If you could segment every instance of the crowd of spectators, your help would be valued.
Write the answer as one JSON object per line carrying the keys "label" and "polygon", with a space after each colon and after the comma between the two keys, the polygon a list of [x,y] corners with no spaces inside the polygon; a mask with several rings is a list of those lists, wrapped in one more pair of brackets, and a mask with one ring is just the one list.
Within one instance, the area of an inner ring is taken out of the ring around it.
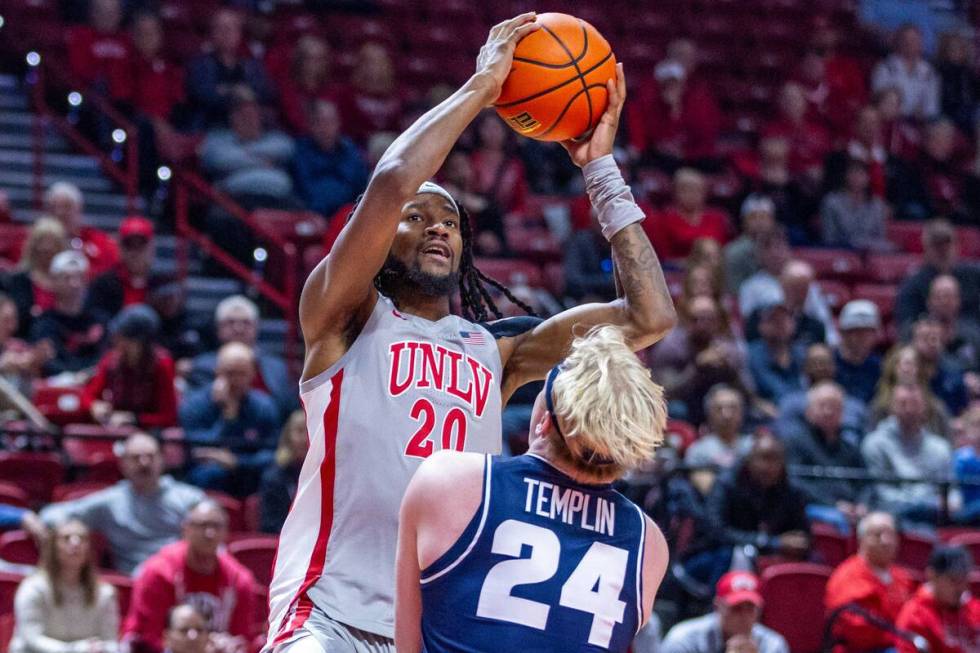
{"label": "crowd of spectators", "polygon": [[[733,145],[712,77],[701,68],[695,42],[676,38],[656,67],[633,72],[618,159],[648,217],[643,225],[669,273],[680,323],[663,341],[639,354],[668,395],[672,428],[689,429],[690,440],[670,445],[680,469],[658,468],[661,493],[644,486],[647,505],[667,532],[676,561],[667,583],[693,595],[706,588],[714,611],[665,630],[663,651],[787,652],[782,636],[760,624],[759,578],[743,569],[775,561],[821,561],[812,533],[822,525],[858,540],[858,552],[836,569],[826,592],[827,611],[852,603],[936,642],[953,614],[963,625],[962,640],[980,641],[980,606],[957,600],[973,564],[962,548],[937,546],[925,578],[914,579],[895,560],[901,530],[935,535],[938,526],[980,527],[980,264],[961,258],[957,228],[980,225],[980,160],[974,144],[977,83],[968,39],[951,32],[931,62],[914,25],[897,30],[892,51],[877,62],[857,60],[839,50],[839,33],[825,25],[810,33],[798,64],[782,83],[753,139]],[[112,235],[86,224],[84,194],[69,182],[56,182],[45,195],[45,216],[33,221],[18,264],[0,276],[0,396],[21,408],[38,384],[79,388],[78,421],[136,430],[117,451],[123,481],[90,494],[33,511],[0,505],[0,525],[28,530],[43,546],[42,566],[18,590],[13,651],[34,651],[32,641],[80,642],[110,653],[121,639],[136,650],[232,653],[254,634],[252,576],[224,550],[229,515],[204,492],[259,498],[259,528],[276,535],[290,506],[309,442],[289,363],[259,344],[260,309],[244,295],[225,298],[204,324],[186,307],[181,280],[158,272],[155,261],[159,223],[133,214]],[[332,46],[314,31],[263,53],[245,38],[246,11],[224,6],[212,14],[207,47],[184,62],[171,58],[160,16],[143,9],[125,17],[120,0],[91,0],[87,22],[69,28],[65,42],[72,76],[137,119],[147,160],[188,162],[244,208],[305,208],[339,223],[364,187],[380,148],[444,90],[415,97],[399,80],[388,43],[369,41],[355,52],[351,75],[339,75]],[[478,256],[516,258],[510,226],[537,217],[535,193],[564,193],[563,210],[543,217],[560,246],[563,287],[556,298],[513,278],[515,294],[540,309],[612,297],[617,292],[611,255],[576,187],[539,144],[520,141],[490,113],[477,120],[439,174],[472,219]],[[866,260],[903,249],[888,237],[896,220],[921,224],[921,264],[911,261],[890,305],[860,296],[840,304],[801,247],[847,250]],[[111,585],[98,580],[94,534],[104,540],[112,567],[136,579],[129,614],[119,614]],[[855,650],[888,648],[897,642],[860,616],[844,612],[837,635]],[[234,217],[215,210],[206,217],[216,240],[238,255],[248,252]],[[184,432],[185,463],[168,476],[158,434],[176,426]],[[503,418],[511,447],[527,420],[529,392],[516,395]]]}

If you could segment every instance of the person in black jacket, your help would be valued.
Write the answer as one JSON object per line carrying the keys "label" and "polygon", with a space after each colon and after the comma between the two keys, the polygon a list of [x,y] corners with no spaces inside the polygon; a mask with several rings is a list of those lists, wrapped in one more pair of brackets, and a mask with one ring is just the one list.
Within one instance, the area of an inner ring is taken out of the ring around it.
{"label": "person in black jacket", "polygon": [[277,535],[281,530],[296,492],[301,468],[309,447],[306,424],[306,417],[303,410],[296,410],[290,416],[282,430],[275,456],[275,464],[267,469],[262,476],[259,489],[260,501],[260,531]]}
{"label": "person in black jacket", "polygon": [[781,441],[769,434],[757,437],[750,452],[742,463],[716,481],[707,499],[707,529],[696,535],[697,541],[692,547],[692,551],[700,551],[683,562],[686,572],[703,584],[712,585],[731,567],[735,548],[744,553],[778,554],[789,559],[805,559],[809,552],[809,521],[806,514],[807,495],[789,480],[786,469],[785,449]]}

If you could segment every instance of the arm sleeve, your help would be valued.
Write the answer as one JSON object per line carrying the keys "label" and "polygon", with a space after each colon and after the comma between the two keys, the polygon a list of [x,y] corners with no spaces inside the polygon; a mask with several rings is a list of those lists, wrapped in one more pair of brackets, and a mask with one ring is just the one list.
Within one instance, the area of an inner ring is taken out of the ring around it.
{"label": "arm sleeve", "polygon": [[16,593],[14,601],[14,614],[18,636],[27,644],[27,650],[31,653],[74,653],[78,650],[72,642],[66,642],[45,636],[44,631],[44,619],[46,610],[43,591],[35,578],[28,578],[21,584]]}
{"label": "arm sleeve", "polygon": [[168,356],[159,360],[157,368],[155,411],[140,413],[137,418],[141,426],[148,427],[168,427],[177,424],[177,401],[174,380],[175,375],[173,362]]}
{"label": "arm sleeve", "polygon": [[129,610],[123,628],[126,639],[138,642],[142,645],[156,651],[162,650],[167,610],[160,607],[173,605],[175,597],[173,588],[159,572],[151,567],[145,569],[134,584]]}
{"label": "arm sleeve", "polygon": [[76,517],[92,530],[102,530],[102,514],[106,499],[105,491],[100,491],[72,501],[50,504],[41,511],[40,518],[48,525]]}

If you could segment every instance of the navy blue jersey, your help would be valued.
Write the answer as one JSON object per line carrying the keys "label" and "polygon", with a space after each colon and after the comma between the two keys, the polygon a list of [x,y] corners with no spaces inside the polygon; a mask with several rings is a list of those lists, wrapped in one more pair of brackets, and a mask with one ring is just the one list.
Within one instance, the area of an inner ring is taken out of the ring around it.
{"label": "navy blue jersey", "polygon": [[607,485],[586,485],[576,482],[534,454],[508,459],[488,456],[485,468],[483,501],[459,540],[439,559],[422,572],[422,633],[425,653],[471,653],[493,651],[626,651],[642,620],[642,576],[645,522],[641,509]]}

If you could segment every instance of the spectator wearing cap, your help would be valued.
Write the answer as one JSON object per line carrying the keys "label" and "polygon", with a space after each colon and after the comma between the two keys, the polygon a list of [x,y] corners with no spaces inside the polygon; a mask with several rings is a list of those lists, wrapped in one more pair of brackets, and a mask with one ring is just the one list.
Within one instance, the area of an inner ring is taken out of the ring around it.
{"label": "spectator wearing cap", "polygon": [[211,51],[194,58],[187,66],[187,91],[188,99],[195,113],[194,122],[196,128],[212,128],[226,123],[233,89],[240,85],[249,88],[258,102],[265,105],[271,104],[274,97],[274,92],[261,63],[255,59],[246,55],[242,46],[244,17],[233,8],[220,8],[212,15],[210,39]]}
{"label": "spectator wearing cap", "polygon": [[959,362],[945,351],[944,328],[942,323],[928,316],[923,316],[912,325],[912,335],[911,344],[917,355],[919,364],[931,390],[945,405],[951,415],[957,415],[966,407],[968,400],[964,371]]}
{"label": "spectator wearing cap", "polygon": [[17,306],[20,322],[17,333],[19,337],[26,338],[29,334],[31,325],[42,312],[54,306],[53,284],[50,273],[51,262],[55,255],[69,248],[64,226],[57,220],[50,217],[40,217],[32,225],[22,250],[21,259],[16,270],[8,275],[0,274],[0,287],[11,296]]}
{"label": "spectator wearing cap", "polygon": [[281,200],[290,197],[293,189],[288,167],[295,150],[292,139],[283,132],[266,130],[256,94],[246,86],[236,86],[229,95],[229,128],[210,129],[201,145],[199,152],[202,167],[215,181],[217,188],[244,202],[252,197],[252,204]]}
{"label": "spectator wearing cap", "polygon": [[899,28],[895,35],[895,45],[893,53],[875,67],[871,80],[872,91],[877,92],[885,88],[894,87],[900,90],[902,102],[901,111],[903,116],[917,120],[927,120],[939,114],[940,106],[940,79],[933,67],[923,56],[922,34],[916,26],[908,24]]}
{"label": "spectator wearing cap", "polygon": [[120,29],[123,16],[120,0],[93,0],[89,4],[89,24],[76,26],[67,30],[66,39],[69,68],[72,78],[85,87],[90,87],[116,101],[130,101],[133,95],[133,80],[130,69],[133,47],[127,33]]}
{"label": "spectator wearing cap", "polygon": [[280,416],[276,405],[269,395],[254,388],[255,358],[253,349],[239,342],[230,342],[218,350],[215,381],[185,395],[179,407],[179,421],[193,447],[190,451],[192,460],[185,479],[195,485],[244,497],[256,491],[262,473],[274,460]]}
{"label": "spectator wearing cap", "polygon": [[97,363],[105,348],[108,316],[98,309],[85,306],[84,299],[86,294],[89,265],[85,256],[76,251],[64,251],[53,257],[50,270],[55,298],[54,307],[44,312],[32,325],[30,337],[32,342],[49,342],[55,353],[43,366],[43,375],[49,376],[65,372],[79,372],[92,367]]}
{"label": "spectator wearing cap", "polygon": [[297,192],[309,208],[329,218],[342,206],[354,200],[364,190],[369,172],[363,158],[354,142],[343,134],[340,114],[335,102],[320,99],[313,102],[310,113],[309,127],[304,136],[297,141],[296,154],[292,166]]}
{"label": "spectator wearing cap", "polygon": [[710,161],[717,155],[717,142],[721,125],[721,115],[717,104],[701,85],[688,83],[688,71],[681,62],[668,58],[657,65],[652,79],[641,85],[635,103],[627,107],[627,120],[629,127],[629,143],[634,152],[657,167],[672,172],[682,165]]}
{"label": "spectator wearing cap", "polygon": [[[805,414],[805,429],[791,434],[785,439],[788,464],[809,467],[829,467],[839,469],[864,470],[864,464],[856,439],[845,432],[843,426],[844,390],[832,381],[826,380],[813,385],[807,392],[808,401]],[[864,486],[854,481],[828,476],[824,478],[800,478],[797,483],[810,496],[806,514],[811,520],[832,524],[844,535],[850,535],[852,522],[867,513]]]}
{"label": "spectator wearing cap", "polygon": [[907,327],[927,310],[927,303],[930,287],[934,278],[941,274],[952,274],[959,282],[962,302],[961,309],[964,318],[972,320],[980,320],[980,267],[973,264],[959,261],[958,241],[953,227],[946,219],[935,219],[926,224],[922,234],[923,252],[923,265],[901,284],[895,303],[895,317],[901,327]]}
{"label": "spectator wearing cap", "polygon": [[[895,623],[897,627],[925,638],[928,643],[930,653],[967,653],[980,649],[980,598],[970,595],[969,578],[974,566],[970,553],[967,549],[957,546],[938,545],[930,556],[927,568],[928,580],[902,608]],[[917,653],[918,649],[909,641],[898,640],[898,653]]]}
{"label": "spectator wearing cap", "polygon": [[[232,342],[238,342],[247,346],[255,352],[257,368],[253,384],[254,389],[267,393],[273,397],[283,419],[298,406],[294,383],[291,379],[286,363],[281,357],[263,352],[258,349],[259,310],[257,306],[249,299],[240,294],[222,300],[216,308],[214,316],[220,346]],[[216,350],[201,354],[194,358],[186,381],[191,389],[201,388],[214,381],[218,355]]]}
{"label": "spectator wearing cap", "polygon": [[88,260],[90,278],[95,276],[113,267],[119,260],[118,246],[111,236],[100,230],[82,223],[83,195],[76,185],[66,182],[55,182],[45,194],[45,202],[48,212],[60,222],[64,228],[71,248],[82,251]]}
{"label": "spectator wearing cap", "polygon": [[932,280],[927,301],[928,317],[942,325],[946,354],[951,357],[965,370],[976,371],[980,365],[980,325],[974,320],[965,319],[962,315],[960,285],[955,276],[948,274],[941,274]]}
{"label": "spectator wearing cap", "polygon": [[720,245],[727,243],[729,230],[728,218],[722,211],[706,206],[707,192],[707,182],[703,174],[691,168],[683,168],[674,173],[674,201],[670,206],[656,215],[650,222],[650,226],[645,228],[659,255],[665,258],[683,258],[690,254],[695,241],[702,238],[712,239]]}
{"label": "spectator wearing cap", "polygon": [[150,290],[169,281],[169,277],[152,272],[155,253],[154,226],[148,219],[138,216],[131,216],[122,221],[119,230],[121,261],[111,269],[94,278],[89,288],[86,302],[89,306],[98,308],[112,315],[118,314],[123,307],[146,302]]}
{"label": "spectator wearing cap", "polygon": [[[834,611],[848,604],[853,604],[877,617],[893,624],[902,607],[912,596],[915,585],[907,571],[895,564],[898,551],[899,539],[894,518],[889,513],[873,512],[862,518],[857,527],[858,552],[841,563],[833,572],[828,582],[825,597],[827,611]],[[880,651],[895,646],[895,640],[891,634],[869,622],[862,615],[845,611],[839,614],[831,625],[835,638],[849,651],[861,652]]]}
{"label": "spectator wearing cap", "polygon": [[718,581],[715,592],[714,611],[707,615],[676,624],[667,634],[660,649],[662,653],[789,653],[789,646],[781,634],[759,623],[764,604],[759,589],[759,578],[748,571],[733,571],[726,574]]}
{"label": "spectator wearing cap", "polygon": [[177,422],[177,399],[174,385],[175,375],[173,362],[168,353],[155,345],[159,329],[159,319],[152,309],[142,304],[135,304],[124,309],[110,324],[110,331],[113,337],[113,347],[99,361],[94,375],[85,386],[82,405],[97,422],[114,426],[132,424],[145,428],[157,428],[175,426]]}
{"label": "spectator wearing cap", "polygon": [[743,202],[741,208],[741,235],[724,246],[725,278],[729,292],[736,293],[742,284],[760,269],[757,257],[757,252],[760,239],[775,227],[775,208],[771,199],[764,195],[750,194]]}
{"label": "spectator wearing cap", "polygon": [[760,338],[749,343],[748,348],[748,365],[759,397],[774,402],[789,393],[803,389],[801,364],[804,357],[804,349],[802,345],[793,341],[796,324],[793,314],[784,301],[777,300],[760,308],[758,326]]}
{"label": "spectator wearing cap", "polygon": [[893,391],[890,416],[879,423],[876,429],[867,435],[861,445],[861,452],[869,472],[877,476],[894,476],[911,480],[901,483],[879,482],[874,485],[874,501],[875,505],[911,522],[934,525],[939,514],[941,495],[935,483],[949,481],[952,470],[952,450],[946,440],[925,428],[926,406],[924,392],[918,384],[898,385]]}
{"label": "spectator wearing cap", "polygon": [[[806,413],[809,402],[809,390],[824,382],[833,382],[836,374],[836,365],[833,351],[828,345],[821,343],[814,343],[807,348],[803,364],[803,372],[808,390],[797,391],[780,398],[778,405],[778,415],[773,425],[773,431],[783,439],[807,433],[809,429]],[[844,387],[843,409],[841,427],[846,437],[856,442],[864,435],[867,416],[867,409],[864,402],[847,393]]]}
{"label": "spectator wearing cap", "polygon": [[885,230],[889,209],[883,200],[873,194],[870,185],[870,174],[866,163],[852,158],[846,165],[845,176],[843,187],[825,196],[821,204],[820,213],[822,236],[821,241],[826,246],[865,251],[887,251],[893,248],[887,239]]}
{"label": "spectator wearing cap", "polygon": [[41,512],[40,517],[48,525],[72,518],[77,518],[93,530],[102,534],[108,541],[115,569],[129,575],[149,557],[179,537],[181,524],[188,510],[204,498],[202,491],[163,474],[164,460],[157,440],[143,432],[137,432],[127,438],[119,456],[120,471],[125,479],[110,487],[74,500],[47,505]]}
{"label": "spectator wearing cap", "polygon": [[217,653],[231,653],[242,650],[253,633],[254,576],[223,548],[228,532],[228,517],[224,509],[212,499],[205,499],[189,510],[182,524],[182,540],[166,546],[146,561],[134,583],[132,600],[122,628],[124,638],[135,651],[160,652],[164,643],[167,615],[172,607],[188,601],[205,609],[212,652]]}
{"label": "spectator wearing cap", "polygon": [[838,322],[840,342],[834,353],[836,369],[835,379],[850,395],[868,404],[874,396],[877,385],[881,375],[881,358],[873,352],[878,341],[881,327],[879,312],[875,304],[867,300],[852,300],[843,307]]}

